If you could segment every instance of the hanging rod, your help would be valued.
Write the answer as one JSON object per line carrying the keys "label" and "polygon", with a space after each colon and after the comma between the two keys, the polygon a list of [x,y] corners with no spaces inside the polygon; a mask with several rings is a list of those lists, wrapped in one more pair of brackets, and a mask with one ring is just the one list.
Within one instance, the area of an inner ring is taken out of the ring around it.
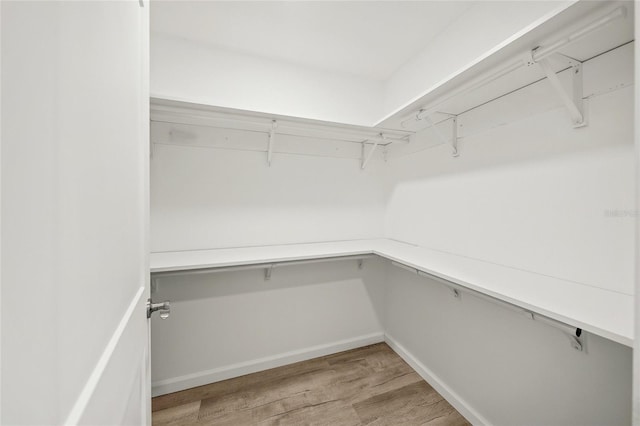
{"label": "hanging rod", "polygon": [[568,36],[560,40],[545,47],[539,47],[533,51],[533,59],[537,62],[555,53],[560,49],[586,36],[592,32],[598,29],[617,19],[626,17],[627,11],[624,6],[620,6],[609,13],[583,26]]}
{"label": "hanging rod", "polygon": [[152,272],[151,273],[152,278],[182,275],[195,275],[224,272],[271,268],[287,266],[310,264],[338,261],[343,261],[354,260],[359,261],[378,257],[372,254],[359,255],[337,256],[304,260],[280,261],[275,261],[242,265],[203,268]]}
{"label": "hanging rod", "polygon": [[576,351],[584,351],[583,331],[582,329],[529,310],[520,306],[513,304],[470,288],[455,283],[432,274],[392,260],[392,265],[408,271],[419,276],[425,277],[437,282],[451,290],[454,298],[460,300],[462,294],[467,293],[477,298],[493,303],[520,314],[532,320],[537,320],[561,331],[569,338],[571,345]]}
{"label": "hanging rod", "polygon": [[547,46],[534,49],[523,56],[487,76],[482,76],[438,98],[434,101],[416,111],[400,123],[403,128],[406,123],[414,120],[418,121],[431,114],[435,113],[438,108],[448,101],[456,97],[478,89],[504,76],[513,72],[522,67],[531,65],[552,55],[562,48],[567,46],[610,23],[615,20],[626,17],[627,12],[626,7],[620,6],[607,14],[581,27],[570,35]]}
{"label": "hanging rod", "polygon": [[[408,137],[414,132],[408,132],[403,136],[389,136],[386,132],[386,144],[379,143],[379,133],[373,134],[356,134],[347,132],[343,133],[318,130],[305,130],[305,128],[288,126],[279,122],[278,127],[278,134],[287,136],[334,140],[338,140],[351,143],[363,143],[374,144],[377,139],[379,145],[387,145],[394,143],[406,143]],[[174,119],[164,119],[152,118],[151,121],[159,123],[222,129],[244,131],[269,134],[271,124],[266,125],[263,123],[247,123],[250,124],[260,126],[255,128],[243,128],[239,126],[207,124],[200,123],[196,124]]]}
{"label": "hanging rod", "polygon": [[[344,141],[354,143],[361,143],[366,141],[379,139],[380,130],[385,133],[386,144],[400,142],[405,143],[414,132],[410,131],[381,129],[375,128],[361,130],[336,127],[332,127],[328,125],[308,124],[295,124],[284,119],[278,119],[278,134],[297,137],[303,137]],[[156,109],[152,106],[151,122],[236,130],[269,133],[272,123],[275,119],[253,119],[234,117],[206,116],[206,113],[195,114],[176,110]]]}

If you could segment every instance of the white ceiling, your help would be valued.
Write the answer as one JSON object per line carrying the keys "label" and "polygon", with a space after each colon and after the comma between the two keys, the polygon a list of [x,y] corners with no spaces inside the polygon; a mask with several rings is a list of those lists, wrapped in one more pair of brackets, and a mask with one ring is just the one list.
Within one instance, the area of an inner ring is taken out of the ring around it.
{"label": "white ceiling", "polygon": [[448,25],[472,6],[473,1],[321,1],[309,2],[279,1],[182,1],[154,1],[151,10],[151,31],[210,44],[222,48],[310,67],[344,73],[375,80],[386,80],[397,69],[418,53]]}

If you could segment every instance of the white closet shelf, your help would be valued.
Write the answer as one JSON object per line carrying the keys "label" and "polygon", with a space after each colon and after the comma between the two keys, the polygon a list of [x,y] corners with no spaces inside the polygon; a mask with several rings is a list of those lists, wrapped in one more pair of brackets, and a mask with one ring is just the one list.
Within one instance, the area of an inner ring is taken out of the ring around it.
{"label": "white closet shelf", "polygon": [[[443,121],[442,112],[455,116],[537,81],[549,74],[558,72],[568,68],[565,55],[582,62],[634,40],[633,3],[624,1],[605,2],[576,2],[570,5],[560,5],[558,10],[541,18],[492,49],[455,71],[376,122],[375,126],[390,128],[418,130],[428,128],[423,125],[416,128],[414,118],[423,119],[435,113],[438,122]],[[553,57],[546,73],[541,72],[535,64],[552,55],[559,52],[561,57]],[[408,125],[413,120],[414,126]]]}
{"label": "white closet shelf", "polygon": [[200,270],[259,265],[267,266],[278,263],[370,255],[376,255],[471,290],[518,307],[535,314],[541,315],[628,346],[633,346],[633,296],[596,287],[470,258],[421,247],[389,239],[372,239],[300,244],[151,253],[150,260],[152,274],[171,272],[186,272]]}
{"label": "white closet shelf", "polygon": [[201,269],[234,267],[241,266],[258,265],[287,262],[373,254],[373,247],[374,243],[382,240],[351,240],[345,241],[249,247],[186,251],[151,253],[151,273],[178,271],[185,271]]}

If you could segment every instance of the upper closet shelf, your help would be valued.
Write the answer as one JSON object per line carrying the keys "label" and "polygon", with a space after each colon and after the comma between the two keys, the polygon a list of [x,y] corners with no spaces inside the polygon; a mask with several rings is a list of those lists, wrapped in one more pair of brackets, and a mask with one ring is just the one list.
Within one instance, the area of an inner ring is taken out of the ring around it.
{"label": "upper closet shelf", "polygon": [[582,349],[580,329],[628,346],[633,346],[633,296],[580,283],[547,276],[387,239],[375,239],[256,247],[152,253],[150,258],[152,274],[155,280],[166,274],[205,272],[233,268],[265,268],[265,279],[269,279],[272,267],[282,263],[347,258],[360,260],[369,255],[379,255],[416,274],[429,277],[451,288],[454,298],[468,291],[477,296],[500,302],[505,306],[515,308],[530,318],[547,322],[560,329],[570,337],[573,346]]}
{"label": "upper closet shelf", "polygon": [[[373,127],[359,126],[210,106],[157,98],[151,98],[152,143],[160,145],[190,146],[264,152],[266,163],[271,166],[274,155],[294,154],[358,159],[362,169],[366,168],[373,158],[386,158],[387,149],[394,144],[407,144],[417,132],[430,128],[442,143],[450,145],[453,156],[458,155],[457,117],[472,109],[540,80],[547,79],[559,100],[565,105],[571,119],[567,124],[580,127],[588,122],[583,105],[582,79],[582,63],[633,40],[633,1],[595,2],[579,1],[551,18],[543,18],[442,80],[384,118]],[[436,126],[445,121],[454,124],[450,126]]]}
{"label": "upper closet shelf", "polygon": [[[634,40],[633,2],[624,1],[610,2],[596,2],[580,1],[543,23],[525,30],[448,76],[378,122],[377,126],[415,131],[432,127],[434,123],[445,121],[474,108],[546,77],[570,113],[574,126],[578,127],[586,123],[582,108],[581,75],[580,63]],[[560,83],[556,74],[571,69],[573,84]]]}
{"label": "upper closet shelf", "polygon": [[266,163],[271,166],[274,154],[282,153],[359,159],[362,170],[366,167],[374,155],[379,153],[378,148],[386,149],[389,145],[396,143],[407,144],[413,131],[365,127],[246,111],[195,104],[172,100],[152,98],[150,114],[151,122],[151,140],[153,144],[256,151],[266,153]]}

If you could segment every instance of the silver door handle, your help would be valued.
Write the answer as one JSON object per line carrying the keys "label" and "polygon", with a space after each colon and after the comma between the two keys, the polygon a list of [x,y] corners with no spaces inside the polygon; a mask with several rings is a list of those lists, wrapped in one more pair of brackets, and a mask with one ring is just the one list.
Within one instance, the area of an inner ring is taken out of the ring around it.
{"label": "silver door handle", "polygon": [[165,301],[160,303],[153,303],[151,299],[148,299],[147,304],[147,318],[151,318],[152,312],[160,311],[160,318],[164,320],[168,318],[170,314],[170,309],[171,309],[169,301]]}

